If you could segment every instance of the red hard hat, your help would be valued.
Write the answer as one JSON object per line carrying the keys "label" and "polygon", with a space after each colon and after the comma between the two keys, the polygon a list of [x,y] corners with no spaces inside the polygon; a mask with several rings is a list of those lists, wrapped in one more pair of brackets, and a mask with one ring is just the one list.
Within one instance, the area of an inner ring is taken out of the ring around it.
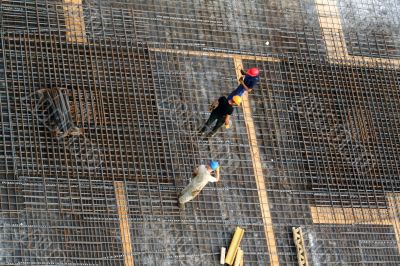
{"label": "red hard hat", "polygon": [[259,74],[259,69],[257,68],[250,68],[247,72],[248,75],[254,77],[258,76]]}

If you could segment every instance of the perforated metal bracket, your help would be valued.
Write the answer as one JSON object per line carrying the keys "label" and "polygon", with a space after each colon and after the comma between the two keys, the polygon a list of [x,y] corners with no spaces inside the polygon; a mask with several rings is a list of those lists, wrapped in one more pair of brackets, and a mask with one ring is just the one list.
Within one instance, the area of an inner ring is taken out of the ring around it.
{"label": "perforated metal bracket", "polygon": [[303,235],[302,230],[299,226],[298,228],[294,227],[292,229],[293,234],[293,238],[296,246],[298,260],[298,264],[301,266],[308,266],[308,263],[306,251],[305,249]]}

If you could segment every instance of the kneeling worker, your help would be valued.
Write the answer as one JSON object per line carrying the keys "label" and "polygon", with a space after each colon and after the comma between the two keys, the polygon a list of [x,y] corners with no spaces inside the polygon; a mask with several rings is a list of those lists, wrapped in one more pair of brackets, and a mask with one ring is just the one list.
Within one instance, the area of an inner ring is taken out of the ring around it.
{"label": "kneeling worker", "polygon": [[[217,182],[220,180],[219,167],[219,163],[215,161],[211,161],[208,165],[201,165],[197,167],[193,170],[193,175],[194,177],[190,183],[184,189],[181,193],[179,199],[179,206],[182,211],[184,208],[184,204],[195,198],[207,184],[209,182]],[[215,170],[215,177],[211,175]]]}

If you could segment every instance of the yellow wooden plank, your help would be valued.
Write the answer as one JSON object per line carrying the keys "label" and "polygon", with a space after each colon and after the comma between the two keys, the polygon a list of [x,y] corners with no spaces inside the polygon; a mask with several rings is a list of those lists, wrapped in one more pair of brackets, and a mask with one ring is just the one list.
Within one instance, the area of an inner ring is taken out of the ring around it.
{"label": "yellow wooden plank", "polygon": [[116,199],[117,206],[119,219],[120,230],[124,256],[124,266],[134,266],[134,262],[132,252],[132,245],[130,233],[130,228],[128,220],[128,211],[127,202],[125,194],[124,183],[121,181],[115,181],[114,183]]}
{"label": "yellow wooden plank", "polygon": [[400,254],[400,193],[394,193],[392,194],[386,194],[387,203],[388,209],[366,208],[350,208],[328,207],[319,207],[311,206],[310,209],[313,223],[320,224],[362,224],[385,225],[389,225],[393,226],[399,252]]}
{"label": "yellow wooden plank", "polygon": [[392,193],[394,194],[388,194],[386,195],[388,204],[390,218],[391,218],[398,245],[398,250],[400,254],[400,223],[399,219],[400,211],[400,194],[396,193]]}
{"label": "yellow wooden plank", "polygon": [[332,59],[337,59],[339,56],[342,60],[344,58],[348,59],[348,53],[346,45],[340,18],[338,7],[335,0],[315,0],[316,8],[319,15],[320,29],[321,27],[323,37],[325,41],[328,57]]}
{"label": "yellow wooden plank", "polygon": [[[262,215],[264,227],[264,231],[266,238],[269,252],[270,264],[274,266],[279,265],[279,261],[275,237],[269,205],[268,197],[262,167],[256,135],[254,123],[250,106],[247,95],[247,92],[242,98],[242,107],[244,115],[245,121],[251,152],[253,166],[257,188]],[[242,60],[239,58],[234,58],[234,61],[236,73],[238,79],[242,76],[240,71],[243,67]]]}
{"label": "yellow wooden plank", "polygon": [[244,55],[239,55],[220,52],[212,52],[198,51],[180,50],[176,49],[156,48],[149,48],[150,51],[157,52],[170,53],[187,55],[194,56],[216,57],[221,58],[230,58],[234,59],[263,61],[274,62],[280,62],[281,60],[282,59],[271,57],[260,56]]}
{"label": "yellow wooden plank", "polygon": [[63,7],[65,20],[66,32],[67,41],[77,43],[85,43],[86,41],[85,25],[83,13],[82,0],[63,0]]}
{"label": "yellow wooden plank", "polygon": [[391,59],[385,58],[378,58],[363,56],[353,56],[348,54],[341,21],[339,9],[337,2],[337,0],[315,0],[316,9],[319,16],[319,21],[325,43],[328,58],[331,63],[350,65],[358,64],[367,66],[372,65],[372,66],[395,67],[400,66],[400,60],[392,58]]}
{"label": "yellow wooden plank", "polygon": [[387,209],[360,208],[350,208],[328,207],[319,207],[311,206],[310,209],[312,217],[314,223],[327,224],[363,224],[386,225],[391,225],[392,221],[390,217]]}

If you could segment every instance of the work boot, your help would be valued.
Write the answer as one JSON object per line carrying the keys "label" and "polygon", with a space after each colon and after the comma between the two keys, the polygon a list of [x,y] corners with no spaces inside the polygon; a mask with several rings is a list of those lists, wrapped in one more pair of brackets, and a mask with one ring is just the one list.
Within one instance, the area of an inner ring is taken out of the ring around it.
{"label": "work boot", "polygon": [[83,129],[77,128],[79,127],[73,126],[75,127],[70,128],[67,133],[69,134],[67,135],[74,136],[78,136],[83,134]]}
{"label": "work boot", "polygon": [[181,203],[180,200],[179,200],[182,195],[183,194],[180,194],[177,200],[178,205],[180,210],[184,210],[185,208],[184,203]]}
{"label": "work boot", "polygon": [[205,136],[209,138],[210,138],[214,136],[215,136],[216,132],[212,131],[210,132]]}
{"label": "work boot", "polygon": [[204,134],[207,129],[207,127],[205,126],[203,127],[198,131],[200,135],[201,133],[201,135]]}

